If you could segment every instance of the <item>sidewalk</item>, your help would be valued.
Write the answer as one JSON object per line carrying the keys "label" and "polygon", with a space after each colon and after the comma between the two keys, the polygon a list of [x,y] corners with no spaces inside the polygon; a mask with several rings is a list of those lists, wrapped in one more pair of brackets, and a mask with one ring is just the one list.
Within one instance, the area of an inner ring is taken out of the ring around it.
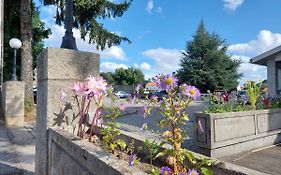
{"label": "sidewalk", "polygon": [[0,175],[33,175],[35,171],[35,137],[33,131],[31,130],[32,126],[28,124],[23,128],[18,128],[10,129],[4,128],[0,123]]}

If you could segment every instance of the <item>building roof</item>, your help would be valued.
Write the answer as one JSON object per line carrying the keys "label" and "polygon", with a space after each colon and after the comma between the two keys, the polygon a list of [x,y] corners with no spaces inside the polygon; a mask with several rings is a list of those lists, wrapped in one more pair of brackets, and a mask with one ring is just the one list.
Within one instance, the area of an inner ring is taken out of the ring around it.
{"label": "building roof", "polygon": [[150,82],[145,85],[147,86],[157,86],[156,82]]}
{"label": "building roof", "polygon": [[279,53],[281,53],[281,45],[277,47],[270,50],[250,59],[250,62],[256,64],[261,65],[265,65],[266,67],[267,63],[267,59],[268,60],[272,58]]}

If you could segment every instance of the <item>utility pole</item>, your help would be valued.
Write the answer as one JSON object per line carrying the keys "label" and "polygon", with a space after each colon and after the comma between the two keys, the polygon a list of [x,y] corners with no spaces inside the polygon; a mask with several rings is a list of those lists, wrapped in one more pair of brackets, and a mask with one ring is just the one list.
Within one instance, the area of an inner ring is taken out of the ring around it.
{"label": "utility pole", "polygon": [[3,77],[3,68],[4,52],[3,54],[4,46],[4,0],[1,0],[0,5],[0,82],[1,86],[0,87],[2,91]]}

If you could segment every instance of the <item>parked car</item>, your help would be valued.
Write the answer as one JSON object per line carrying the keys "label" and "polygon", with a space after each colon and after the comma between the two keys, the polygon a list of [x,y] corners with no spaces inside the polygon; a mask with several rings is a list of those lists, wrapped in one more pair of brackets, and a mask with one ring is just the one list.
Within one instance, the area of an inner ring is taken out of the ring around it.
{"label": "parked car", "polygon": [[158,100],[163,100],[163,97],[167,96],[167,92],[163,90],[164,91],[156,91],[149,94],[148,98],[150,99],[154,97],[157,97]]}
{"label": "parked car", "polygon": [[124,91],[117,91],[113,94],[117,97],[120,98],[126,98],[130,96],[132,95]]}
{"label": "parked car", "polygon": [[240,103],[244,104],[248,104],[249,103],[249,99],[247,95],[246,90],[241,90],[237,92],[237,101]]}
{"label": "parked car", "polygon": [[229,96],[227,91],[225,90],[216,90],[213,92],[214,96],[216,96],[219,102],[228,102],[229,100]]}

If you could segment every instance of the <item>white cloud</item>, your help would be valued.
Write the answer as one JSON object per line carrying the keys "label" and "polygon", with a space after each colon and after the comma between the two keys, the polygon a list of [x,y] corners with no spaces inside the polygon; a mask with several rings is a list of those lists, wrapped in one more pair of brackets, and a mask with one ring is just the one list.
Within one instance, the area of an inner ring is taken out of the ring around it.
{"label": "white cloud", "polygon": [[171,73],[175,71],[179,68],[180,58],[181,60],[182,55],[180,51],[176,49],[170,49],[156,48],[158,49],[153,49],[142,52],[143,55],[150,58],[155,61],[155,67],[153,67],[154,75],[161,73],[166,74]]}
{"label": "white cloud", "polygon": [[240,59],[242,62],[239,68],[238,67],[238,72],[243,74],[243,76],[241,80],[243,83],[249,80],[258,82],[258,81],[266,79],[266,75],[267,73],[266,68],[265,66],[261,66],[249,63],[250,61],[250,57],[245,56],[233,55],[232,58],[235,59]]}
{"label": "white cloud", "polygon": [[154,5],[153,4],[153,0],[148,0],[147,6],[146,7],[146,11],[149,13],[151,13]]}
{"label": "white cloud", "polygon": [[244,0],[223,0],[224,4],[224,8],[226,8],[226,9],[234,11],[235,10],[244,3]]}
{"label": "white cloud", "polygon": [[280,45],[281,45],[281,34],[279,33],[272,33],[271,31],[265,30],[261,30],[263,31],[260,31],[255,40],[252,40],[246,43],[242,43],[230,45],[228,48],[228,52],[233,55],[232,58],[238,58],[242,60],[242,64],[240,66],[238,70],[238,72],[243,74],[244,75],[242,78],[241,82],[244,82],[243,83],[248,80],[258,81],[263,80],[267,78],[267,73],[266,66],[261,66],[249,63],[250,59],[251,58],[257,55],[267,51]]}
{"label": "white cloud", "polygon": [[281,45],[281,34],[279,33],[272,33],[271,31],[265,30],[263,30],[259,32],[259,33],[256,40],[252,40],[247,43],[243,43],[231,45],[228,47],[228,51],[235,54],[249,56],[255,56],[271,49],[280,45]]}
{"label": "white cloud", "polygon": [[128,67],[127,65],[123,64],[119,64],[112,62],[102,62],[100,66],[100,71],[103,72],[113,72],[117,69],[122,68],[127,69]]}
{"label": "white cloud", "polygon": [[[99,53],[102,59],[103,58],[113,58],[117,60],[127,60],[126,55],[122,48],[117,46],[113,46],[109,48],[105,48],[103,51],[99,50],[96,49],[96,45],[87,43],[89,36],[86,36],[86,40],[85,41],[80,38],[80,31],[77,29],[73,29],[73,34],[76,39],[76,43],[79,51],[85,51]],[[65,30],[62,26],[54,25],[54,24],[50,26],[47,27],[50,27],[52,31],[52,33],[49,37],[49,38],[45,40],[45,46],[48,47],[60,47],[62,39],[63,35],[64,37]]]}
{"label": "white cloud", "polygon": [[150,70],[151,66],[151,65],[146,62],[145,62],[140,65],[140,69],[145,70]]}
{"label": "white cloud", "polygon": [[102,51],[98,51],[96,52],[100,53],[102,58],[110,58],[112,57],[117,59],[118,60],[127,60],[126,55],[125,57],[125,53],[121,47],[113,46],[109,48],[106,48],[106,49]]}
{"label": "white cloud", "polygon": [[136,63],[134,63],[133,67],[140,69],[143,71],[147,71],[151,69],[151,65],[149,63],[145,62],[141,63],[140,65]]}

